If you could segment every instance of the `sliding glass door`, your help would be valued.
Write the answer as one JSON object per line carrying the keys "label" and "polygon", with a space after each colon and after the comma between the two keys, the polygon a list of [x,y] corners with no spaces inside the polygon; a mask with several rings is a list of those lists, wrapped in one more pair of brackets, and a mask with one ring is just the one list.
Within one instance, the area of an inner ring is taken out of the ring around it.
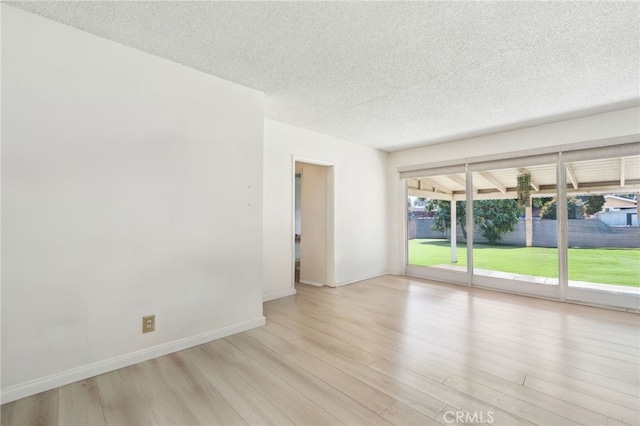
{"label": "sliding glass door", "polygon": [[447,176],[433,176],[408,180],[407,194],[407,242],[408,265],[423,268],[431,268],[433,276],[449,276],[453,276],[454,281],[461,282],[466,282],[467,265],[465,178],[465,174],[454,174]]}
{"label": "sliding glass door", "polygon": [[640,180],[640,156],[629,156],[567,163],[567,199],[568,219],[567,224],[568,246],[567,258],[568,270],[568,289],[567,298],[596,304],[612,302],[622,303],[626,296],[640,296],[640,228],[638,224],[638,193],[634,189],[633,183]]}
{"label": "sliding glass door", "polygon": [[610,147],[590,147],[569,152],[479,161],[444,167],[415,171],[405,179],[407,191],[407,275],[556,299],[638,310],[640,306],[640,231],[637,205],[640,188],[640,146],[637,142]]}
{"label": "sliding glass door", "polygon": [[549,297],[559,297],[558,287],[559,281],[558,263],[557,226],[556,218],[548,215],[549,207],[553,202],[556,192],[556,164],[535,164],[526,167],[482,170],[473,172],[473,220],[474,224],[473,251],[473,283],[482,286]]}

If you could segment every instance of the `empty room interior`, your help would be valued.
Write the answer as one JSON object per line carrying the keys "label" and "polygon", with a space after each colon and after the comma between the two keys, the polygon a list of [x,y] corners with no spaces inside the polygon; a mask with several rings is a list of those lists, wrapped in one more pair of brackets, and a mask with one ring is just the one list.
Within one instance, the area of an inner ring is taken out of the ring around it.
{"label": "empty room interior", "polygon": [[638,221],[640,169],[640,2],[378,2],[2,1],[1,8],[1,425],[465,425],[640,425],[640,228]]}

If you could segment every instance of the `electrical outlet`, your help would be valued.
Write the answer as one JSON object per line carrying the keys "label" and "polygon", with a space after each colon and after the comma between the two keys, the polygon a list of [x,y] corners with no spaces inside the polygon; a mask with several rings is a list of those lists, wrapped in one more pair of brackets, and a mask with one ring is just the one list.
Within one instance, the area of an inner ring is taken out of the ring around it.
{"label": "electrical outlet", "polygon": [[142,332],[145,333],[151,332],[155,331],[155,315],[149,315],[147,316],[143,316],[142,323]]}

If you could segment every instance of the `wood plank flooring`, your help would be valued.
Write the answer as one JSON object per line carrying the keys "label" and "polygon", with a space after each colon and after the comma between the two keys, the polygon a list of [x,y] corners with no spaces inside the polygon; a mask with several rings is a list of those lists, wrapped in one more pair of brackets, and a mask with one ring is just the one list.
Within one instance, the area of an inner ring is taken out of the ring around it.
{"label": "wood plank flooring", "polygon": [[580,306],[394,276],[385,276],[334,289],[298,285],[298,295],[264,303],[267,326],[2,405],[2,425],[266,425],[279,424],[322,425],[440,425],[463,424],[524,425],[640,425],[640,315]]}

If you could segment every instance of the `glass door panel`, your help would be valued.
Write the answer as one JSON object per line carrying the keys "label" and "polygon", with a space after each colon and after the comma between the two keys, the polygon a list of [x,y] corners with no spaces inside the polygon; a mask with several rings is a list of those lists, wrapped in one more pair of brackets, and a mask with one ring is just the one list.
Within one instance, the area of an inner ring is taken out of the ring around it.
{"label": "glass door panel", "polygon": [[474,226],[473,249],[473,264],[474,282],[483,285],[516,291],[556,296],[559,282],[557,239],[557,223],[555,218],[544,214],[548,206],[554,199],[556,188],[556,164],[548,164],[527,167],[489,170],[473,173],[473,220]]}
{"label": "glass door panel", "polygon": [[640,156],[604,159],[571,163],[566,165],[567,169],[568,193],[567,204],[569,217],[567,230],[568,240],[568,285],[570,289],[579,289],[618,294],[640,295],[640,228],[638,224],[637,190],[640,179]]}
{"label": "glass door panel", "polygon": [[447,176],[432,176],[407,180],[408,195],[407,204],[407,262],[409,266],[415,266],[466,273],[467,266],[465,213],[466,209],[465,194],[465,174]]}

